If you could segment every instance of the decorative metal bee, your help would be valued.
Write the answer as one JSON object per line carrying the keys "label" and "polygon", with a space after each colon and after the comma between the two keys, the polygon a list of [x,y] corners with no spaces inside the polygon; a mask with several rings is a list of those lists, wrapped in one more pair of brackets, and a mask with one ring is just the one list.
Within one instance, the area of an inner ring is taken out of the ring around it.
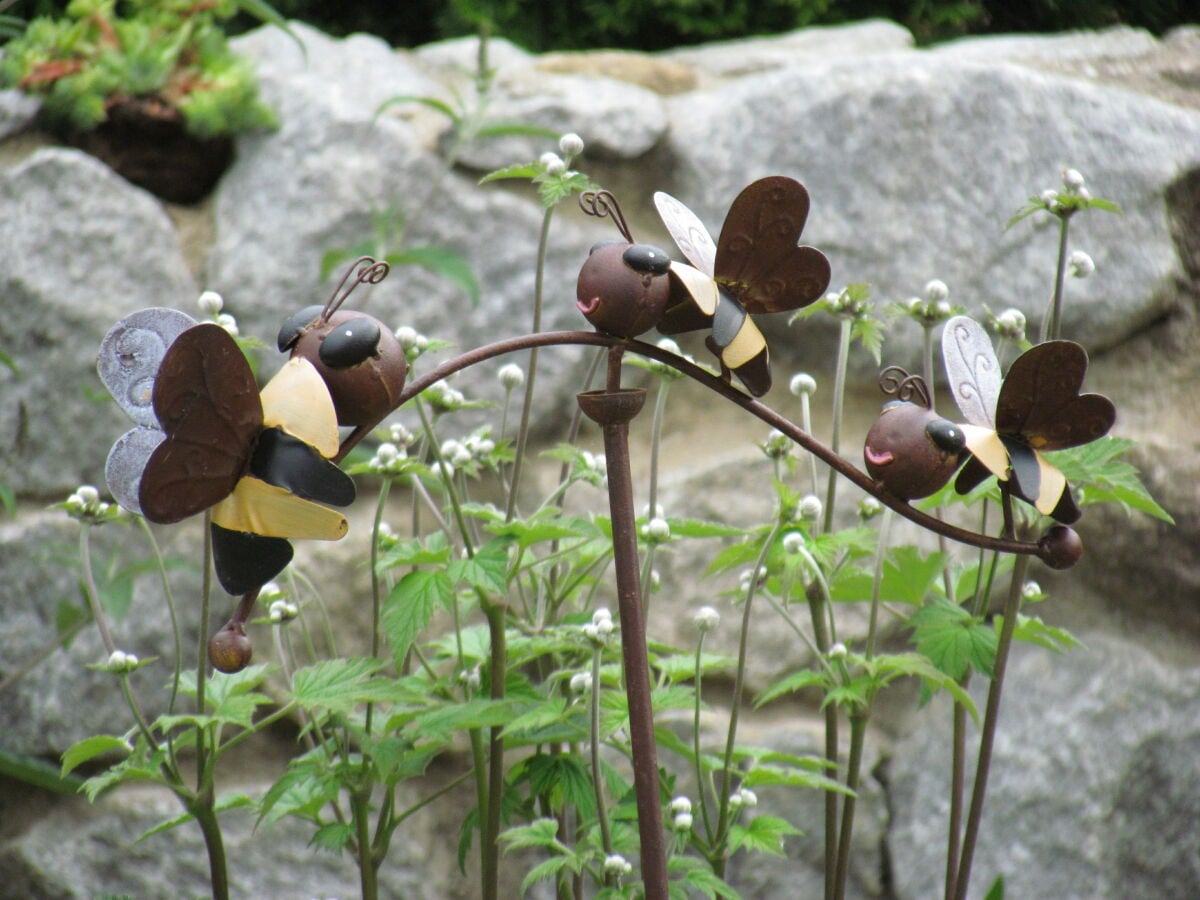
{"label": "decorative metal bee", "polygon": [[954,398],[969,423],[961,425],[971,457],[954,483],[957,491],[967,493],[992,473],[1000,482],[1001,488],[1035,506],[1041,513],[1069,525],[1081,516],[1063,473],[1043,456],[1043,452],[1083,445],[1108,433],[1115,420],[1115,408],[1109,399],[1099,394],[1079,394],[1089,362],[1085,349],[1077,343],[1059,340],[1038,344],[1017,358],[1003,379],[993,346],[983,327],[968,317],[958,316],[947,321],[942,340],[943,355]]}
{"label": "decorative metal bee", "polygon": [[676,199],[660,191],[654,195],[655,204],[669,233],[692,266],[673,261],[670,268],[678,287],[657,327],[662,334],[673,334],[706,328],[712,330],[705,343],[720,361],[725,379],[733,372],[754,397],[769,391],[771,380],[767,342],[750,315],[796,310],[820,298],[830,282],[830,267],[827,258],[816,248],[797,245],[810,207],[809,194],[801,183],[785,176],[771,176],[751,183],[734,199],[715,244],[698,216]]}
{"label": "decorative metal bee", "polygon": [[667,305],[670,293],[669,271],[671,266],[669,254],[656,246],[635,242],[617,201],[610,192],[601,190],[580,195],[580,206],[588,215],[612,218],[624,240],[600,242],[592,247],[579,275],[577,283],[577,307],[596,329],[621,337],[633,338],[657,325]]}
{"label": "decorative metal bee", "polygon": [[[278,350],[309,361],[324,381],[333,400],[338,424],[348,426],[375,425],[395,408],[407,377],[407,363],[403,349],[390,329],[373,316],[340,307],[359,284],[377,284],[388,275],[389,265],[369,257],[362,257],[355,261],[325,304],[306,307],[293,314],[282,325],[277,338]],[[346,286],[352,273],[355,279]]]}
{"label": "decorative metal bee", "polygon": [[98,366],[103,382],[138,425],[115,443],[105,469],[111,491],[120,504],[156,523],[171,524],[211,508],[214,562],[220,584],[232,595],[255,590],[279,573],[293,557],[289,538],[339,539],[348,531],[343,514],[320,504],[349,505],[355,497],[354,482],[332,463],[340,442],[332,399],[318,371],[303,358],[290,360],[259,394],[251,368],[233,338],[215,323],[195,324],[188,316],[171,310],[154,309],[137,312],[116,324],[102,342]]}
{"label": "decorative metal bee", "polygon": [[946,484],[959,466],[966,444],[963,430],[933,410],[927,385],[921,376],[908,374],[904,369],[893,366],[882,371],[879,382],[884,393],[896,397],[886,403],[867,435],[864,447],[864,456],[867,472],[895,496],[908,500],[929,496]]}

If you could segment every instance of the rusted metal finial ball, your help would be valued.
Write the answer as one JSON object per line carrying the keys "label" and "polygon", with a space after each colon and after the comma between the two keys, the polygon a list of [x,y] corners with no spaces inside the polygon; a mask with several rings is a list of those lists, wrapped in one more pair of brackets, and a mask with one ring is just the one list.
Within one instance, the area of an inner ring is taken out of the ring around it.
{"label": "rusted metal finial ball", "polygon": [[670,257],[662,249],[646,244],[612,241],[595,245],[581,268],[577,283],[577,306],[590,323],[599,330],[621,337],[634,338],[658,324],[666,307],[670,293],[669,277]]}
{"label": "rusted metal finial ball", "polygon": [[209,662],[219,671],[229,674],[240,672],[250,664],[252,657],[252,642],[245,630],[244,623],[236,620],[230,620],[210,638],[207,647]]}
{"label": "rusted metal finial ball", "polygon": [[895,400],[886,404],[869,431],[864,444],[864,460],[868,474],[895,496],[907,500],[922,498],[934,493],[947,483],[957,468],[965,445],[965,437],[961,429],[923,405],[907,401]]}
{"label": "rusted metal finial ball", "polygon": [[379,421],[396,407],[406,379],[408,367],[403,348],[391,330],[374,317],[356,311],[340,309],[325,317],[321,316],[323,308],[313,306],[300,311],[284,322],[277,341],[281,352],[290,349],[293,356],[302,356],[314,365],[326,384],[334,404],[339,425],[356,426]]}
{"label": "rusted metal finial ball", "polygon": [[1075,565],[1083,555],[1083,543],[1076,530],[1064,525],[1053,525],[1038,540],[1038,556],[1049,567],[1058,570],[1068,569]]}

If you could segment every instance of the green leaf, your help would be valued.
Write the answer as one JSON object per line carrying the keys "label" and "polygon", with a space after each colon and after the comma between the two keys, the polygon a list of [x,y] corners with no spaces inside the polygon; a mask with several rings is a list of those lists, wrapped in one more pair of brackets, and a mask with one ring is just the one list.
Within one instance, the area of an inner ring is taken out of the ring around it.
{"label": "green leaf", "polygon": [[371,678],[384,664],[381,660],[366,658],[339,659],[324,661],[297,671],[293,676],[292,687],[295,703],[306,709],[324,708],[334,712],[348,713],[361,703],[388,699],[392,694],[390,683],[385,679]]}
{"label": "green leaf", "polygon": [[382,625],[397,664],[401,664],[411,645],[417,637],[428,625],[437,607],[447,608],[453,603],[454,595],[453,584],[445,572],[424,570],[407,573],[393,588],[384,604],[381,617]]}
{"label": "green leaf", "polygon": [[494,181],[512,179],[530,180],[542,174],[542,168],[535,163],[529,163],[510,166],[495,170],[483,176],[478,183],[482,184]]}
{"label": "green leaf", "polygon": [[782,818],[766,815],[758,815],[745,826],[733,825],[730,834],[730,850],[734,851],[742,849],[758,852],[763,852],[778,856],[784,856],[784,839],[789,836],[795,836],[803,833]]}
{"label": "green leaf", "polygon": [[[155,825],[143,832],[135,838],[134,843],[138,843],[149,837],[165,832],[175,827],[192,821],[196,818],[190,813],[185,813]],[[238,793],[221,796],[214,804],[214,810],[219,813],[230,809],[254,806],[254,803],[248,795]]]}
{"label": "green leaf", "polygon": [[[919,606],[927,599],[935,582],[939,580],[946,561],[946,555],[939,552],[923,555],[917,547],[909,545],[893,548],[885,559],[880,586],[880,599],[884,601]],[[835,579],[830,588],[833,601],[862,601],[871,599],[874,586],[874,573],[860,568],[847,571],[846,575]]]}
{"label": "green leaf", "polygon": [[[51,791],[66,794],[77,794],[83,784],[83,779],[73,776],[67,777],[66,759],[65,755],[62,769],[57,768],[49,762],[5,749],[0,748],[0,775]],[[122,749],[129,749],[122,744]]]}
{"label": "green leaf", "polygon": [[353,835],[353,827],[347,823],[331,822],[318,829],[314,834],[309,845],[322,850],[339,853],[347,847]]}
{"label": "green leaf", "polygon": [[[682,653],[656,657],[652,660],[652,667],[669,683],[694,678],[696,673],[696,658],[694,653]],[[725,654],[701,653],[700,670],[703,675],[714,673],[732,673],[736,666],[736,659]]]}
{"label": "green leaf", "polygon": [[441,566],[447,564],[451,559],[451,552],[443,533],[439,531],[432,534],[424,540],[417,538],[399,541],[388,549],[379,565],[380,574],[395,568],[425,565]]}
{"label": "green leaf", "polygon": [[382,102],[375,111],[376,119],[387,109],[392,106],[411,103],[423,105],[446,116],[454,126],[458,126],[461,122],[461,116],[454,108],[447,103],[434,97],[414,95],[395,95]]}
{"label": "green leaf", "polygon": [[6,483],[0,481],[0,505],[9,516],[15,515],[16,509],[16,499],[15,494],[11,487]]}
{"label": "green leaf", "polygon": [[996,652],[997,638],[995,630],[983,624],[962,607],[940,600],[918,610],[909,620],[908,625],[914,632],[914,639],[918,652],[927,657],[937,669],[958,681],[971,669],[990,675]]}
{"label": "green leaf", "polygon": [[[1084,645],[1067,630],[1045,624],[1039,617],[1018,614],[1017,624],[1013,635],[1015,639],[1034,644],[1056,652],[1083,647]],[[1003,615],[996,615],[994,624],[995,630],[998,636],[1003,623]]]}
{"label": "green leaf", "polygon": [[107,735],[97,735],[82,740],[74,744],[65,751],[62,757],[61,775],[65,776],[80,765],[102,755],[117,752],[127,755],[132,751],[129,745],[123,738]]}
{"label": "green leaf", "polygon": [[730,537],[742,537],[747,533],[744,528],[728,525],[723,523],[696,519],[671,517],[669,523],[672,537],[705,538]]}
{"label": "green leaf", "polygon": [[470,264],[462,254],[448,248],[437,246],[408,247],[401,251],[385,255],[386,261],[392,265],[416,265],[450,281],[466,293],[473,307],[478,306],[480,299],[480,289]]}
{"label": "green leaf", "polygon": [[505,846],[505,852],[523,848],[566,849],[557,838],[558,824],[557,820],[552,818],[540,818],[527,825],[510,828],[499,835],[499,839]]}
{"label": "green leaf", "polygon": [[713,872],[709,863],[695,857],[679,855],[672,855],[668,860],[668,871],[671,875],[683,877],[669,883],[670,900],[691,900],[697,892],[710,900],[721,898],[725,900],[740,900],[740,894]]}
{"label": "green leaf", "polygon": [[830,685],[828,676],[823,672],[813,669],[806,669],[791,674],[770,686],[755,699],[755,708],[760,707],[784,695],[810,687],[816,687],[826,690]]}
{"label": "green leaf", "polygon": [[476,138],[494,138],[515,136],[547,138],[557,140],[561,134],[556,130],[540,126],[520,123],[502,122],[495,122],[482,125],[474,133]]}
{"label": "green leaf", "polygon": [[1081,492],[1080,505],[1092,505],[1105,502],[1116,502],[1127,512],[1138,511],[1173,525],[1175,520],[1151,496],[1141,480],[1137,469],[1122,457],[1137,447],[1136,443],[1127,439],[1107,436],[1081,446],[1045,454],[1048,459],[1061,470],[1073,487]]}
{"label": "green leaf", "polygon": [[465,583],[486,593],[501,594],[506,592],[508,584],[508,540],[498,538],[488,542],[477,550],[473,557],[452,561],[447,568],[447,575],[453,583]]}
{"label": "green leaf", "polygon": [[1005,884],[1003,876],[997,876],[997,877],[986,893],[984,900],[1004,900],[1005,894]]}

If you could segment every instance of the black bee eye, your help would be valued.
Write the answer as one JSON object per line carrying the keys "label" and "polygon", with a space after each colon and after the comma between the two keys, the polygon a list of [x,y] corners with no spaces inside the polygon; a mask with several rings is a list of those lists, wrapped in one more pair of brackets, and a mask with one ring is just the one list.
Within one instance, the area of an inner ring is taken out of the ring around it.
{"label": "black bee eye", "polygon": [[601,248],[607,246],[614,244],[619,242],[612,240],[605,240],[593,244],[589,250],[589,256],[591,255]]}
{"label": "black bee eye", "polygon": [[277,338],[277,347],[280,352],[284,352],[290,348],[299,337],[302,331],[322,314],[325,306],[319,305],[312,305],[304,308],[290,315],[281,325]]}
{"label": "black bee eye", "polygon": [[369,318],[361,317],[348,320],[333,327],[322,341],[319,352],[321,362],[332,369],[345,369],[358,365],[375,354],[380,340],[381,332],[379,323]]}
{"label": "black bee eye", "polygon": [[958,453],[965,448],[965,436],[959,427],[945,419],[937,419],[926,424],[926,431],[936,446],[948,453]]}
{"label": "black bee eye", "polygon": [[662,275],[669,271],[671,261],[669,256],[660,248],[646,244],[632,244],[623,254],[624,263],[639,274]]}

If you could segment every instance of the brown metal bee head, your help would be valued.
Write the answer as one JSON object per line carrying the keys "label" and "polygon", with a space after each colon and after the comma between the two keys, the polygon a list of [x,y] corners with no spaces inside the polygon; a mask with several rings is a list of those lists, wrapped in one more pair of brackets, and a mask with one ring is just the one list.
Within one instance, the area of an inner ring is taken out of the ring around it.
{"label": "brown metal bee head", "polygon": [[[277,340],[279,350],[303,357],[313,364],[323,379],[333,400],[339,425],[354,426],[377,423],[395,408],[404,386],[408,367],[403,348],[390,329],[373,316],[341,308],[342,303],[360,283],[376,284],[386,276],[389,269],[387,262],[378,262],[370,257],[362,257],[354,263],[326,304],[307,307],[290,316],[282,325]],[[346,285],[353,273],[354,281]]]}
{"label": "brown metal bee head", "polygon": [[961,429],[932,410],[927,387],[921,376],[909,375],[899,367],[889,367],[881,374],[880,384],[883,391],[896,397],[886,403],[867,435],[864,447],[864,456],[867,472],[895,496],[907,500],[919,499],[934,493],[947,483],[959,465],[965,445],[965,437]]}
{"label": "brown metal bee head", "polygon": [[615,198],[607,191],[585,193],[580,200],[581,208],[589,215],[612,218],[625,240],[604,242],[594,245],[581,269],[577,283],[577,306],[590,323],[599,330],[621,337],[633,338],[656,326],[665,309],[670,295],[669,271],[671,264],[670,256],[662,249],[649,244],[635,243]]}

